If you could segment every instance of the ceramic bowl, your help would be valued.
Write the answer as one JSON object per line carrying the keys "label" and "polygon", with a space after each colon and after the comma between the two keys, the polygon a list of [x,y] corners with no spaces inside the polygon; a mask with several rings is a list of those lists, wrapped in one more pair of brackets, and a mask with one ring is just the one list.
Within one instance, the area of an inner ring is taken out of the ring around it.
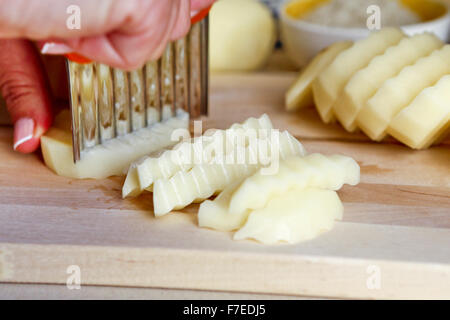
{"label": "ceramic bowl", "polygon": [[[299,67],[303,66],[314,56],[324,48],[335,42],[340,41],[350,40],[354,41],[366,37],[370,32],[368,28],[354,28],[332,27],[312,23],[290,16],[286,10],[291,2],[285,2],[279,9],[281,38],[284,49],[289,57]],[[450,27],[450,11],[448,7],[442,3],[433,2],[435,5],[442,8],[436,12],[436,6],[433,11],[436,16],[427,21],[421,23],[401,26],[402,30],[409,35],[426,32],[432,32],[446,43],[449,39]],[[418,5],[422,5],[427,2],[423,2]],[[310,2],[312,0],[303,0]]]}

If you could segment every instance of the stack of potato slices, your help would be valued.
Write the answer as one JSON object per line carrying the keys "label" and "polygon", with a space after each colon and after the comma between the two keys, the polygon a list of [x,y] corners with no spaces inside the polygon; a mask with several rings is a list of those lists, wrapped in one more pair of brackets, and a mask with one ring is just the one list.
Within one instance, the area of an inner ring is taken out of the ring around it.
{"label": "stack of potato slices", "polygon": [[314,103],[321,118],[326,124],[338,120],[347,131],[353,132],[359,128],[373,140],[380,141],[390,135],[413,149],[423,149],[442,140],[448,133],[450,126],[450,45],[445,45],[433,34],[425,33],[408,37],[398,28],[387,28],[371,33],[368,37],[355,43],[347,42],[335,43],[317,55],[313,60],[302,72],[299,77],[286,94],[286,106],[289,111],[300,109]]}

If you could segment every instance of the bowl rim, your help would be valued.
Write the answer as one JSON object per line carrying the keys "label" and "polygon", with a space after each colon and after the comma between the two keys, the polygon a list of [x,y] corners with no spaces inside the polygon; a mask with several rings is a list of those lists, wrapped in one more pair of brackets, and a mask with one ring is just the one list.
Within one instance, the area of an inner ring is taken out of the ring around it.
{"label": "bowl rim", "polygon": [[[301,19],[297,19],[292,17],[287,14],[286,9],[287,5],[292,1],[288,0],[283,3],[279,8],[279,12],[278,13],[282,20],[294,26],[299,27],[308,31],[320,33],[337,34],[341,34],[343,33],[357,35],[361,35],[366,34],[371,31],[367,28],[361,27],[339,27],[323,25],[322,24],[309,22]],[[403,25],[397,26],[391,26],[389,27],[408,28],[424,28],[429,27],[446,22],[450,24],[450,5],[440,2],[445,7],[446,13],[437,18],[423,22],[412,24]]]}

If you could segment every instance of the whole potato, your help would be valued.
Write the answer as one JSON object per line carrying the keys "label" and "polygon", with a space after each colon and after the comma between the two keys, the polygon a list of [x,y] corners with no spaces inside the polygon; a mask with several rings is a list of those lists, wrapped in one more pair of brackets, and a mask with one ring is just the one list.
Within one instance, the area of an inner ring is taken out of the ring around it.
{"label": "whole potato", "polygon": [[276,38],[276,29],[274,20],[269,9],[263,4],[255,0],[220,0],[213,7],[210,14],[210,66],[212,71],[248,71],[255,70],[263,66],[266,62],[274,47],[274,43]]}

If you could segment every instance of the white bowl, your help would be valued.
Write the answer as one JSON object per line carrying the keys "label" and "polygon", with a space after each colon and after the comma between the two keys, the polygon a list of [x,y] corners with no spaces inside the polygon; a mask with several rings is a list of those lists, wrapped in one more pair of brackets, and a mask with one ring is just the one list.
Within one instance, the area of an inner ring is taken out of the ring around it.
{"label": "white bowl", "polygon": [[[300,68],[310,61],[319,51],[335,42],[349,40],[355,41],[365,37],[371,32],[366,28],[353,28],[333,27],[307,22],[303,20],[290,17],[286,12],[286,7],[288,3],[286,3],[280,7],[279,14],[280,18],[281,38],[284,49],[289,57]],[[433,33],[446,43],[449,39],[450,29],[450,13],[448,8],[446,8],[446,13],[439,18],[421,23],[401,26],[402,29],[406,34],[411,35],[427,31]]]}

